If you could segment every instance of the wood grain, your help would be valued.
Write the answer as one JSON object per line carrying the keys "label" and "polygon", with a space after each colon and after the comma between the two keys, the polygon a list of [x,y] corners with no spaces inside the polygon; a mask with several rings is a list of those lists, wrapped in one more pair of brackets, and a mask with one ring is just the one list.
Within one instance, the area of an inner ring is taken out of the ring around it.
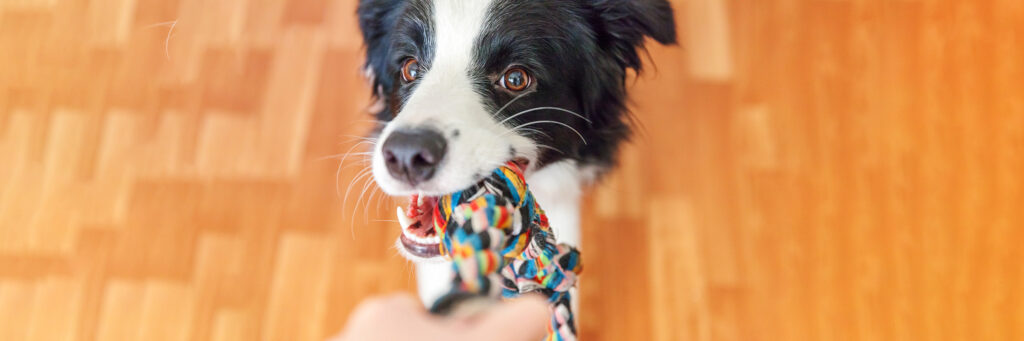
{"label": "wood grain", "polygon": [[[1014,0],[951,1],[823,0],[753,1],[675,0],[681,46],[649,48],[654,65],[630,83],[640,132],[624,152],[622,166],[588,194],[583,248],[587,269],[582,287],[582,336],[588,340],[1024,340],[1024,269],[1020,263],[1024,238],[1024,3]],[[369,92],[360,73],[361,49],[352,0],[0,0],[0,340],[319,340],[339,331],[352,308],[367,295],[413,289],[412,268],[391,249],[397,229],[388,221],[393,204],[361,176],[363,154],[351,155],[339,170],[341,154],[366,149],[359,139],[369,127]]]}

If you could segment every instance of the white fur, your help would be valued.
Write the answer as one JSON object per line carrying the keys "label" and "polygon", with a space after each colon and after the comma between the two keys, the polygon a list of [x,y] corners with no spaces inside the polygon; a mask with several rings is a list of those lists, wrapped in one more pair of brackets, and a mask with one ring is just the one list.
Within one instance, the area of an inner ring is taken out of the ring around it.
{"label": "white fur", "polygon": [[432,305],[435,301],[450,290],[453,276],[451,263],[447,261],[443,262],[429,262],[416,262],[416,268],[417,286],[420,298],[424,305],[428,307]]}
{"label": "white fur", "polygon": [[582,183],[587,180],[574,160],[558,162],[547,166],[527,176],[529,187],[538,202],[547,215],[550,225],[554,230],[558,242],[579,247],[581,239],[580,224],[580,203],[582,192]]}

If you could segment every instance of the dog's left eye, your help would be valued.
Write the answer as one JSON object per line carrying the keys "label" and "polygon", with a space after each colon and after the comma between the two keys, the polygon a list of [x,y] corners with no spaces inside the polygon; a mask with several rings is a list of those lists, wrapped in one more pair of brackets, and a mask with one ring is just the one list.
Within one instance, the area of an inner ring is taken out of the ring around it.
{"label": "dog's left eye", "polygon": [[500,82],[502,86],[511,91],[518,92],[524,90],[532,84],[532,78],[530,75],[524,68],[514,67],[505,72],[502,77]]}
{"label": "dog's left eye", "polygon": [[402,77],[405,82],[412,82],[418,77],[419,73],[419,68],[418,61],[414,58],[409,58],[403,62],[403,66],[401,71]]}

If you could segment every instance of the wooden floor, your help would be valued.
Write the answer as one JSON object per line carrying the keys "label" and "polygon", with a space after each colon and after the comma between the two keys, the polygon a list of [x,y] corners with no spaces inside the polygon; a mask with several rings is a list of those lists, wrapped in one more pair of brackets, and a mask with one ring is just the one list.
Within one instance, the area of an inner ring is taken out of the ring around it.
{"label": "wooden floor", "polygon": [[[938,1],[910,0],[675,0],[682,46],[649,49],[656,66],[631,85],[642,132],[626,150],[621,169],[590,193],[585,217],[582,334],[586,340],[1024,340],[1024,11],[1020,0]],[[368,127],[368,91],[359,72],[361,42],[356,32],[353,0],[1,0],[0,5],[0,340],[319,340],[339,330],[354,305],[365,296],[413,288],[411,268],[391,248],[398,229],[389,221],[393,206],[361,178],[357,161],[338,171],[339,158]]]}

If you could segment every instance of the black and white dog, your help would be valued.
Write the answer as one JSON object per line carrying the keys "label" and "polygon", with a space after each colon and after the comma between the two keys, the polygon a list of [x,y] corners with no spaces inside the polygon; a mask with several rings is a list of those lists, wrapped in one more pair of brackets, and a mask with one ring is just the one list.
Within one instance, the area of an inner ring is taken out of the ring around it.
{"label": "black and white dog", "polygon": [[581,188],[615,163],[617,149],[630,133],[625,84],[628,69],[640,70],[642,47],[647,36],[663,44],[675,43],[676,35],[671,6],[666,0],[361,0],[357,10],[366,48],[366,67],[380,105],[375,113],[379,122],[372,158],[372,174],[377,184],[391,196],[414,196],[413,209],[424,214],[407,220],[396,246],[407,257],[416,262],[421,297],[428,303],[445,291],[451,266],[439,261],[438,238],[429,219],[434,196],[455,192],[478,182],[498,165],[512,160],[525,170],[530,187],[547,213],[559,241],[579,246],[579,207]]}

